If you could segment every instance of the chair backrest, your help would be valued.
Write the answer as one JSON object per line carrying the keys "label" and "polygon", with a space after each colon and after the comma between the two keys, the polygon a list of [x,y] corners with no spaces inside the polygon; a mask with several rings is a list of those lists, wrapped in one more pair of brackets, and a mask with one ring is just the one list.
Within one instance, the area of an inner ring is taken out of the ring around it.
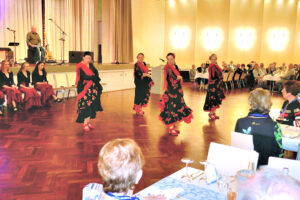
{"label": "chair backrest", "polygon": [[242,169],[248,169],[249,163],[252,162],[254,163],[254,167],[256,168],[258,160],[258,153],[254,151],[251,151],[234,147],[211,142],[210,145],[208,154],[207,161],[215,166],[218,172],[224,175],[234,176],[237,172],[238,171]]}
{"label": "chair backrest", "polygon": [[253,140],[253,136],[249,134],[240,133],[236,132],[231,132],[231,146],[233,146],[235,147],[253,151],[254,149]]}
{"label": "chair backrest", "polygon": [[57,73],[55,74],[54,74],[57,86],[58,87],[67,87],[68,85],[66,73]]}
{"label": "chair backrest", "polygon": [[71,72],[67,73],[68,86],[70,87],[75,85],[76,79],[76,73],[74,72]]}
{"label": "chair backrest", "polygon": [[222,74],[223,78],[223,81],[226,82],[228,81],[229,72],[226,72]]}
{"label": "chair backrest", "polygon": [[240,80],[244,80],[246,75],[246,73],[244,71],[241,76]]}
{"label": "chair backrest", "polygon": [[234,74],[234,72],[230,72],[229,76],[228,77],[228,81],[232,81]]}
{"label": "chair backrest", "polygon": [[53,88],[56,88],[57,87],[54,75],[53,73],[48,73],[47,75],[47,79],[49,84],[52,85]]}
{"label": "chair backrest", "polygon": [[287,159],[274,157],[269,157],[268,166],[271,168],[276,169],[280,171],[282,171],[286,166],[289,170],[289,175],[294,178],[300,181],[300,161],[296,160]]}
{"label": "chair backrest", "polygon": [[300,162],[300,142],[298,145],[298,150],[296,160],[299,160]]}
{"label": "chair backrest", "polygon": [[239,80],[240,76],[240,74],[236,73],[234,77],[234,80],[237,81]]}

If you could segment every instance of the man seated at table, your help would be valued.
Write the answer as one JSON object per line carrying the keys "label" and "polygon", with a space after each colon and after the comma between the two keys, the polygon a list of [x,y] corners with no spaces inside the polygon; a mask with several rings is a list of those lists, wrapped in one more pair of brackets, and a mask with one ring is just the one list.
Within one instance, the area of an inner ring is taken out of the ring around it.
{"label": "man seated at table", "polygon": [[293,64],[289,64],[288,71],[286,71],[281,77],[280,75],[280,79],[276,84],[280,92],[282,89],[282,85],[284,81],[294,79],[295,77],[295,73],[294,66]]}
{"label": "man seated at table", "polygon": [[192,68],[191,70],[190,68],[189,75],[190,81],[194,81],[196,73],[195,65],[193,63]]}
{"label": "man seated at table", "polygon": [[[208,72],[207,71],[206,64],[204,63],[202,63],[200,67],[197,68],[197,72],[200,73],[204,74]],[[197,78],[196,80],[199,86],[202,82],[202,84],[207,84],[208,83],[208,79]]]}
{"label": "man seated at table", "polygon": [[[39,35],[36,31],[36,29],[33,25],[31,28],[31,32],[28,33],[26,37],[27,39],[27,44],[29,49],[34,52],[35,61],[37,62],[42,61],[42,62],[45,61],[45,51],[43,47],[41,45],[41,40]],[[40,51],[41,53],[41,59],[40,56]]]}
{"label": "man seated at table", "polygon": [[237,85],[237,81],[235,81],[235,79],[237,76],[239,81],[241,76],[243,72],[244,71],[240,68],[240,64],[236,64],[238,65],[235,65],[235,68],[233,77],[232,81],[233,80],[235,87],[239,86]]}
{"label": "man seated at table", "polygon": [[165,200],[165,197],[163,195],[159,195],[144,197],[137,197],[133,195],[134,186],[138,183],[141,178],[143,173],[142,168],[144,164],[144,157],[140,148],[133,139],[115,139],[110,141],[103,146],[99,153],[98,166],[98,170],[102,178],[103,185],[95,183],[91,183],[85,186],[83,190],[83,200],[89,199],[98,200],[109,200],[128,199],[137,200],[141,199],[150,200]]}
{"label": "man seated at table", "polygon": [[300,92],[300,82],[299,82],[295,80],[288,80],[283,83],[282,95],[286,100],[283,104],[280,114],[280,118],[277,121],[283,124],[285,124],[298,127],[300,126],[300,103],[297,98],[297,96]]}
{"label": "man seated at table", "polygon": [[279,124],[273,121],[269,114],[272,103],[271,100],[271,95],[269,91],[261,88],[258,88],[251,92],[249,97],[250,111],[247,117],[241,118],[237,121],[235,128],[235,132],[253,135],[253,140],[254,148],[259,154],[258,165],[263,165],[267,164],[269,156],[278,157],[283,157],[282,140],[282,136],[280,126]]}
{"label": "man seated at table", "polygon": [[300,200],[300,187],[299,182],[277,170],[268,167],[264,167],[258,171],[255,175],[250,178],[242,185],[238,191],[236,200]]}

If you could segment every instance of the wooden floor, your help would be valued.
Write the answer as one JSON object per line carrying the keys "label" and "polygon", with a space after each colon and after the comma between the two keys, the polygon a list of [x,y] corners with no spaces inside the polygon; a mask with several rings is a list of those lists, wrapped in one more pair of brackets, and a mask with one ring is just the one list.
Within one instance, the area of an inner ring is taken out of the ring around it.
{"label": "wooden floor", "polygon": [[[75,123],[76,115],[76,99],[70,99],[62,103],[49,108],[42,109],[31,112],[22,112],[17,114],[9,113],[0,119],[0,199],[56,200],[65,199],[80,200],[83,186],[91,182],[101,182],[97,169],[97,159],[100,148],[109,140],[120,137],[126,137],[133,138],[141,147],[146,159],[143,178],[137,186],[136,191],[140,190],[178,170],[184,166],[180,161],[182,157],[188,157],[195,160],[194,167],[200,168],[198,162],[206,159],[209,145],[211,141],[230,145],[230,132],[234,129],[236,120],[248,114],[248,89],[238,89],[227,94],[226,99],[218,112],[222,119],[209,123],[207,113],[202,111],[206,93],[194,88],[192,84],[185,82],[184,91],[186,104],[193,109],[194,118],[191,124],[180,123],[181,134],[177,138],[167,135],[167,128],[158,120],[159,110],[157,104],[161,95],[152,95],[149,105],[145,110],[145,117],[136,116],[132,110],[134,94],[134,90],[130,90],[104,93],[102,97],[104,112],[98,114],[94,122],[96,129],[87,135],[83,134],[81,125]],[[273,108],[280,108],[284,100],[279,95],[273,97]]]}

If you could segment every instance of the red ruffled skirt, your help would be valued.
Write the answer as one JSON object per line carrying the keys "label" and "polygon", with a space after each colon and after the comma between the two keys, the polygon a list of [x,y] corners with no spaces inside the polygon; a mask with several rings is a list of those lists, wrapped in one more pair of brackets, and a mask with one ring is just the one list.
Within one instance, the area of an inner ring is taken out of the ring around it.
{"label": "red ruffled skirt", "polygon": [[19,89],[24,95],[23,106],[24,110],[27,110],[33,107],[40,107],[42,106],[41,101],[41,97],[34,88],[26,88],[20,87]]}
{"label": "red ruffled skirt", "polygon": [[16,88],[2,88],[2,91],[5,95],[6,93],[7,99],[7,106],[9,107],[13,107],[12,103],[14,100],[16,104],[21,104],[23,101],[22,97],[22,93]]}
{"label": "red ruffled skirt", "polygon": [[50,105],[52,98],[53,100],[53,95],[55,95],[52,85],[48,84],[49,83],[46,83],[42,84],[35,84],[35,89],[40,91],[41,93],[41,102],[43,106],[45,106]]}
{"label": "red ruffled skirt", "polygon": [[0,93],[0,105],[2,105],[5,101],[5,97],[3,92],[1,90]]}

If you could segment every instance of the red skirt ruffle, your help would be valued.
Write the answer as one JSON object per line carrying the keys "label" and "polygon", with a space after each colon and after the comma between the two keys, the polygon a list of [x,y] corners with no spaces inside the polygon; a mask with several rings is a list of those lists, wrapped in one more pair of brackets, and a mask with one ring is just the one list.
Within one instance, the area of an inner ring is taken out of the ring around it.
{"label": "red skirt ruffle", "polygon": [[23,101],[22,97],[22,93],[16,88],[2,88],[2,91],[5,95],[6,93],[7,99],[7,105],[8,107],[12,107],[12,103],[14,100],[16,104],[21,104]]}
{"label": "red skirt ruffle", "polygon": [[35,84],[35,89],[40,91],[41,93],[41,102],[43,106],[45,106],[50,105],[52,98],[53,100],[53,95],[55,95],[52,85],[48,84],[49,83],[46,83],[42,84]]}
{"label": "red skirt ruffle", "polygon": [[24,110],[27,110],[33,107],[41,107],[42,105],[41,101],[41,97],[34,88],[26,88],[20,87],[19,89],[24,95],[23,106]]}

